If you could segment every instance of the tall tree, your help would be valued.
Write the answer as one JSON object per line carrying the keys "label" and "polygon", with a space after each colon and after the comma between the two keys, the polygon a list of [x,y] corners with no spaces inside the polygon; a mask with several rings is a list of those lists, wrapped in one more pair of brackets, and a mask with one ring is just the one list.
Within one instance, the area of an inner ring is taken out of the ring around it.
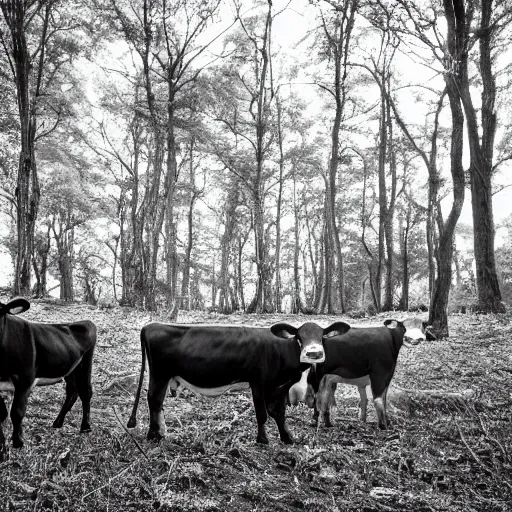
{"label": "tall tree", "polygon": [[492,193],[493,162],[497,124],[496,99],[497,94],[495,60],[499,40],[505,26],[512,21],[512,13],[505,1],[494,4],[493,0],[482,0],[476,3],[463,0],[444,1],[445,16],[449,24],[453,24],[457,30],[466,34],[460,49],[461,55],[450,54],[446,56],[452,69],[456,70],[457,66],[467,66],[473,44],[478,44],[477,69],[481,85],[481,101],[480,124],[478,120],[477,108],[474,104],[471,90],[475,84],[467,70],[463,70],[457,83],[457,91],[464,109],[470,154],[470,163],[469,168],[472,203],[474,234],[474,249],[476,268],[476,278],[479,306],[481,310],[493,312],[504,312],[496,267],[494,244],[495,231],[493,216]]}
{"label": "tall tree", "polygon": [[[333,65],[333,75],[329,85],[321,84],[322,89],[328,92],[335,104],[334,115],[331,130],[331,144],[327,175],[325,177],[326,192],[325,205],[325,221],[324,248],[325,267],[336,276],[336,280],[329,277],[324,283],[323,295],[320,305],[320,310],[332,314],[339,308],[343,312],[345,311],[343,261],[339,229],[336,216],[336,204],[338,169],[338,164],[340,157],[340,133],[344,120],[347,91],[348,62],[352,33],[355,21],[355,16],[358,6],[358,0],[351,0],[341,3],[326,1],[334,10],[326,15],[320,9],[320,15],[327,54]],[[333,284],[337,281],[338,286],[337,290],[333,289]]]}
{"label": "tall tree", "polygon": [[[9,65],[16,88],[20,135],[20,148],[15,196],[16,206],[17,234],[16,260],[13,289],[13,294],[30,295],[32,258],[34,254],[34,238],[40,200],[40,189],[36,157],[36,142],[54,131],[66,116],[66,109],[61,99],[63,76],[70,73],[69,64],[82,50],[87,37],[75,38],[77,30],[82,30],[85,24],[77,23],[83,13],[83,5],[73,6],[73,13],[64,3],[57,0],[35,0],[28,2],[21,0],[1,0],[0,6],[7,31],[0,31],[3,50],[7,55]],[[90,20],[93,12],[89,11]]]}
{"label": "tall tree", "polygon": [[144,306],[151,310],[155,309],[158,257],[161,241],[160,236],[165,221],[165,229],[167,269],[167,303],[172,304],[176,302],[178,260],[176,250],[176,224],[175,213],[176,185],[178,178],[178,146],[177,135],[179,120],[178,106],[190,105],[195,96],[194,88],[203,66],[194,68],[194,64],[207,48],[219,35],[204,44],[198,42],[211,22],[219,4],[218,0],[204,2],[158,1],[142,0],[134,4],[108,0],[110,11],[113,21],[137,56],[144,96],[143,103],[136,105],[136,112],[143,118],[150,137],[147,163],[150,169],[146,176],[145,188],[138,207],[138,217],[143,220],[136,238],[141,242],[142,250],[134,263],[139,271]]}

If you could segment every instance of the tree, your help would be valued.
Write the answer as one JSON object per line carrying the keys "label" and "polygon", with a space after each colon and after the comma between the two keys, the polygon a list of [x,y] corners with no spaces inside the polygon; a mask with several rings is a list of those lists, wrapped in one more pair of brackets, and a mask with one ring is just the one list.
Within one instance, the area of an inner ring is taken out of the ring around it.
{"label": "tree", "polygon": [[334,280],[330,277],[324,281],[323,295],[320,304],[320,310],[333,315],[338,303],[341,311],[345,312],[344,289],[343,260],[339,230],[336,218],[336,199],[338,168],[338,164],[340,157],[340,132],[345,115],[344,111],[347,98],[347,86],[348,60],[352,33],[355,21],[355,16],[358,6],[358,0],[351,0],[340,4],[327,1],[330,6],[334,7],[334,12],[329,13],[330,20],[326,18],[320,9],[320,14],[326,54],[333,66],[333,74],[330,86],[320,84],[321,88],[330,94],[335,104],[335,111],[331,131],[331,145],[328,168],[325,178],[326,191],[325,204],[325,233],[323,239],[325,246],[323,253],[325,260],[325,267],[336,276],[338,284],[337,293],[332,287]]}
{"label": "tree", "polygon": [[13,291],[14,295],[29,295],[31,290],[31,271],[34,252],[34,238],[41,194],[36,159],[36,143],[56,129],[67,115],[67,110],[62,93],[63,77],[69,73],[69,64],[81,52],[83,47],[74,36],[81,24],[76,20],[82,15],[82,6],[73,6],[73,13],[59,0],[36,0],[29,2],[18,0],[1,0],[0,5],[7,32],[1,31],[2,44],[16,88],[20,135],[20,147],[15,195],[17,231],[16,264]]}
{"label": "tree", "polygon": [[[496,100],[497,89],[496,82],[496,55],[504,29],[512,20],[512,12],[505,2],[499,2],[493,6],[493,0],[483,0],[477,3],[455,0],[444,2],[444,12],[449,25],[454,25],[459,32],[465,34],[457,54],[450,53],[446,55],[447,64],[454,70],[459,66],[463,68],[456,81],[458,95],[464,109],[470,154],[469,171],[472,202],[477,291],[480,311],[503,312],[504,307],[501,301],[501,295],[496,267],[494,244],[495,231],[493,218],[492,195],[492,179],[495,168],[493,161],[497,123]],[[468,70],[471,48],[478,43],[478,53],[476,69],[479,75],[481,87],[481,100],[480,123],[478,121],[477,108],[474,103],[471,91],[476,81],[471,79]]]}

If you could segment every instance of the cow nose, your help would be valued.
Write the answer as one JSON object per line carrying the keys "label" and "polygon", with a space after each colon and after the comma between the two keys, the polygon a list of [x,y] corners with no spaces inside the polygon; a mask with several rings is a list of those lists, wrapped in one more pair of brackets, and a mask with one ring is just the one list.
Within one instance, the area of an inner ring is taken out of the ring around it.
{"label": "cow nose", "polygon": [[315,345],[313,346],[305,347],[302,352],[300,358],[301,362],[312,363],[323,362],[325,359],[325,354],[322,345]]}

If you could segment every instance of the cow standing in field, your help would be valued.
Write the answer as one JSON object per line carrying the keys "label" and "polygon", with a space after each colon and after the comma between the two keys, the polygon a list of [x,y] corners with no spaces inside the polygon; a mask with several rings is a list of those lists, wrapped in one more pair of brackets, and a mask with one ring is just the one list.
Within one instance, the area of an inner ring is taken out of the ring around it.
{"label": "cow standing in field", "polygon": [[426,333],[432,340],[432,336],[420,319],[407,319],[402,322],[394,320],[386,320],[383,327],[353,327],[344,335],[330,337],[324,340],[325,362],[316,366],[314,371],[310,371],[309,382],[316,396],[314,424],[317,425],[319,413],[323,414],[325,426],[331,427],[330,407],[335,404],[334,393],[338,383],[357,385],[360,396],[360,419],[366,422],[367,404],[366,386],[371,386],[379,427],[386,430],[388,424],[386,406],[387,391],[395,370],[400,349],[404,344],[408,346],[416,345],[426,338]]}
{"label": "cow standing in field", "polygon": [[301,378],[302,373],[313,363],[324,361],[323,337],[329,334],[343,334],[350,328],[345,322],[337,322],[324,329],[313,323],[306,323],[299,328],[283,323],[274,324],[270,329],[240,326],[188,325],[152,323],[144,327],[141,332],[142,367],[134,404],[128,427],[136,426],[136,413],[143,381],[146,355],[149,367],[149,385],[147,394],[150,418],[148,439],[161,439],[165,434],[165,420],[163,414],[163,406],[169,383],[173,389],[180,385],[207,396],[218,396],[231,389],[251,388],[258,426],[257,442],[267,444],[268,440],[264,427],[268,413],[276,421],[282,442],[290,444],[294,441],[285,424],[285,403],[289,388]]}
{"label": "cow standing in field", "polygon": [[[71,323],[47,324],[27,321],[14,316],[29,309],[30,305],[25,299],[17,298],[6,304],[0,303],[0,391],[14,391],[10,415],[13,427],[12,441],[15,448],[22,447],[24,443],[22,424],[30,392],[35,385],[47,385],[66,380],[66,397],[61,409],[53,424],[54,428],[60,428],[67,414],[79,396],[82,402],[83,412],[81,427],[82,432],[90,430],[90,400],[92,396],[91,376],[93,352],[96,341],[96,326],[90,320]],[[0,395],[0,460],[5,454],[5,441],[2,424],[7,417],[7,409],[3,399]]]}

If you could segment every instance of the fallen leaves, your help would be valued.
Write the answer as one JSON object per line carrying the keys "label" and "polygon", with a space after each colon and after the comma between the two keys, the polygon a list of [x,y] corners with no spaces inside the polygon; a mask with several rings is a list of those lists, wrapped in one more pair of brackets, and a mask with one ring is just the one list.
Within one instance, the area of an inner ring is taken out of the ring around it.
{"label": "fallen leaves", "polygon": [[[357,417],[359,395],[353,386],[338,386],[337,407],[333,413],[334,428],[316,430],[309,425],[311,411],[303,405],[287,409],[288,425],[298,443],[290,447],[280,444],[273,419],[267,423],[270,446],[255,445],[256,423],[249,391],[212,399],[199,398],[186,390],[165,402],[168,437],[158,445],[145,440],[148,418],[144,399],[139,406],[139,426],[127,432],[124,425],[133,405],[134,388],[140,371],[140,328],[147,322],[166,318],[124,308],[99,309],[87,306],[35,302],[25,316],[36,321],[65,321],[89,318],[97,324],[99,336],[93,371],[92,434],[80,435],[80,404],[76,403],[61,431],[50,428],[65,393],[61,385],[35,389],[30,399],[25,423],[27,443],[21,451],[8,447],[9,460],[0,463],[0,511],[5,504],[7,511],[44,510],[64,511],[111,510],[270,511],[456,511],[483,510],[507,512],[512,493],[505,482],[512,473],[512,398],[509,381],[512,371],[511,316],[456,315],[449,318],[452,338],[425,343],[412,349],[402,349],[390,394],[392,428],[386,432],[376,430],[374,409],[370,404],[368,424],[361,424]],[[179,322],[233,323],[266,326],[280,320],[296,325],[312,319],[324,326],[340,318],[281,315],[225,315],[179,312]]]}

